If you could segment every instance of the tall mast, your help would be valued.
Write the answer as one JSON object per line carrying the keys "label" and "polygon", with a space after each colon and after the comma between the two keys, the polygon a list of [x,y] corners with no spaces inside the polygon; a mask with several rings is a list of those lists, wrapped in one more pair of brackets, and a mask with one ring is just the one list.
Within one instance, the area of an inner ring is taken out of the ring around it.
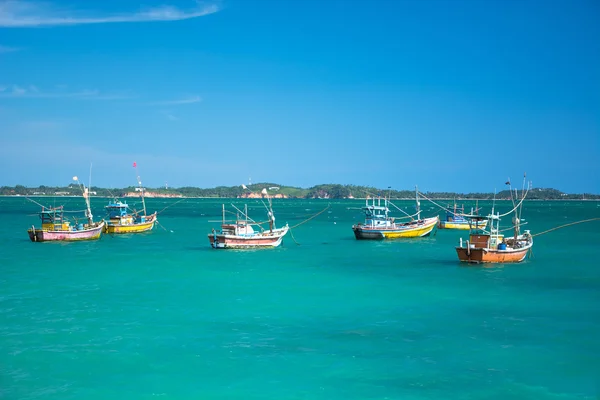
{"label": "tall mast", "polygon": [[[522,186],[522,200],[526,197],[525,196],[525,192],[526,176],[526,171],[524,174]],[[521,218],[522,213],[523,201],[521,201],[521,203],[519,209],[519,213],[518,218]],[[529,191],[529,186],[528,189]]]}
{"label": "tall mast", "polygon": [[416,184],[415,187],[416,205],[417,216],[417,220],[420,220],[420,205],[418,193],[418,188]]}
{"label": "tall mast", "polygon": [[133,164],[134,169],[135,168],[137,179],[139,189],[141,193],[141,197],[143,206],[143,211],[145,217],[146,215],[146,209],[144,195],[144,189],[142,186],[141,178],[140,177],[137,170],[137,164],[135,161]]}
{"label": "tall mast", "polygon": [[275,227],[274,223],[275,219],[272,207],[272,201],[269,195],[268,196],[268,191],[265,193],[267,194],[267,198],[269,205],[269,226],[271,234],[272,232]]}
{"label": "tall mast", "polygon": [[86,203],[86,216],[90,225],[93,223],[93,216],[91,210],[90,202],[89,197],[89,190],[79,181],[77,176],[73,176],[73,180],[77,182],[79,186],[82,191],[82,194]]}

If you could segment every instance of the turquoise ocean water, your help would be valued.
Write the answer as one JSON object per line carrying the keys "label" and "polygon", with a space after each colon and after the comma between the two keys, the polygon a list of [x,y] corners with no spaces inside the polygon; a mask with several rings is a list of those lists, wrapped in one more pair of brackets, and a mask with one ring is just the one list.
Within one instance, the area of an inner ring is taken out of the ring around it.
{"label": "turquoise ocean water", "polygon": [[[23,198],[0,198],[0,399],[530,399],[597,399],[600,393],[600,222],[581,224],[536,237],[532,258],[517,265],[468,266],[458,263],[454,249],[464,231],[440,231],[428,238],[387,242],[355,241],[350,225],[362,219],[359,200],[273,200],[278,224],[295,225],[331,204],[331,209],[288,233],[281,248],[255,251],[212,250],[206,235],[218,224],[222,202],[243,205],[240,200],[188,199],[165,210],[159,217],[161,225],[150,233],[125,236],[105,236],[99,241],[76,243],[30,243],[25,229],[37,222],[38,207]],[[600,202],[532,202],[525,203],[524,217],[534,234],[564,223],[600,216]],[[81,198],[36,199],[82,210]],[[149,211],[161,210],[176,200],[148,199]],[[252,215],[261,220],[265,215],[264,208],[254,200],[247,201]],[[102,218],[106,199],[93,199],[95,216]],[[435,207],[423,200],[424,216],[439,214]],[[396,202],[411,212],[412,202]],[[509,211],[508,203],[502,202],[499,211]]]}

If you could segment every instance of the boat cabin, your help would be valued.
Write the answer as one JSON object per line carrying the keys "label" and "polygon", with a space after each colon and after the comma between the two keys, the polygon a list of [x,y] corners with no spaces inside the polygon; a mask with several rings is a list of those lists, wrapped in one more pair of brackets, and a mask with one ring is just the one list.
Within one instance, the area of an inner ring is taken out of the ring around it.
{"label": "boat cabin", "polygon": [[244,221],[240,221],[235,224],[222,224],[222,233],[226,235],[233,235],[240,236],[249,235],[253,235],[255,232],[251,225],[248,224]]}
{"label": "boat cabin", "polygon": [[64,220],[64,211],[62,206],[48,209],[43,208],[39,215],[42,223],[42,230],[59,231],[66,231],[70,230],[70,223]]}
{"label": "boat cabin", "polygon": [[134,224],[134,217],[128,213],[129,208],[128,204],[118,201],[114,203],[110,203],[105,207],[109,214],[109,219],[112,221],[118,222],[123,225],[130,224]]}
{"label": "boat cabin", "polygon": [[110,203],[105,207],[107,210],[109,214],[109,218],[112,219],[119,219],[123,217],[127,216],[128,212],[127,211],[129,207],[126,203],[120,202],[116,202],[114,203]]}
{"label": "boat cabin", "polygon": [[381,226],[389,226],[389,221],[388,214],[389,210],[387,207],[383,206],[372,205],[368,205],[362,208],[365,214],[365,225],[374,227]]}

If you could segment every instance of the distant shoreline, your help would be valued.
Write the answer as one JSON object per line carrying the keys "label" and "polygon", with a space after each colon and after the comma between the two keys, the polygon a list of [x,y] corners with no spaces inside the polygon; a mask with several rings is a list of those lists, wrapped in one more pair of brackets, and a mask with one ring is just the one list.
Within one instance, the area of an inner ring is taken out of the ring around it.
{"label": "distant shoreline", "polygon": [[[226,199],[233,199],[248,200],[253,198],[241,197],[208,197],[186,196],[145,196],[146,199]],[[0,197],[29,198],[82,198],[82,195],[0,195]],[[432,200],[441,201],[450,201],[459,203],[465,201],[512,201],[509,199],[505,199],[501,198],[493,199],[465,198],[432,198]],[[321,200],[325,201],[338,200],[369,200],[372,198],[365,198],[355,197],[353,198],[277,198],[277,200]],[[552,198],[550,199],[525,199],[525,201],[548,202],[546,201],[577,202],[581,201],[588,202],[600,202],[600,199],[566,199]],[[114,199],[114,196],[90,196],[90,198],[103,199]],[[414,201],[414,198],[393,198],[390,200]],[[125,197],[117,197],[124,199],[137,199],[134,197],[127,196]],[[421,201],[427,201],[427,199],[421,198]]]}
{"label": "distant shoreline", "polygon": [[[385,188],[385,189],[367,186],[332,184],[321,184],[306,188],[281,185],[276,183],[261,182],[247,185],[221,186],[210,188],[189,187],[157,188],[142,187],[108,188],[93,186],[89,189],[90,196],[101,198],[117,198],[121,199],[138,198],[143,194],[145,198],[173,198],[221,199],[262,198],[267,192],[272,199],[282,198],[299,199],[358,199],[386,198],[394,200],[415,200],[415,190]],[[474,192],[461,193],[446,191],[435,191],[419,192],[419,197],[425,200],[429,199],[452,203],[461,202],[470,202],[474,200],[508,200],[521,197],[525,188],[512,188],[508,186],[502,190],[491,192]],[[65,186],[48,186],[28,187],[21,185],[11,186],[0,186],[0,196],[76,197],[82,195],[81,188],[73,184]],[[527,200],[568,200],[587,201],[600,200],[600,194],[594,194],[586,192],[569,194],[554,188],[528,188]]]}

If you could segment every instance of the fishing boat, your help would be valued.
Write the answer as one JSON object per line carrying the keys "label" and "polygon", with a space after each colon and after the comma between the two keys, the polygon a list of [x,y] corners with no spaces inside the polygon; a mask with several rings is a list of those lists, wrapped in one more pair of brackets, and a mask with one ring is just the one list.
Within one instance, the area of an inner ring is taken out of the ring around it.
{"label": "fishing boat", "polygon": [[[471,227],[469,237],[465,243],[461,237],[459,244],[456,248],[458,257],[461,262],[476,263],[515,263],[523,261],[532,248],[533,244],[533,237],[529,230],[520,231],[523,222],[521,215],[523,202],[529,189],[529,184],[526,192],[524,189],[520,201],[516,203],[517,196],[516,189],[514,197],[511,188],[511,199],[513,203],[513,209],[506,214],[494,213],[493,206],[491,214],[486,216],[472,215],[466,215],[465,218],[469,219]],[[512,220],[512,228],[500,229],[500,222],[501,218],[514,213]],[[512,235],[506,236],[502,233],[512,229]],[[489,220],[489,229],[486,227]]]}
{"label": "fishing boat", "polygon": [[[231,221],[226,220],[226,212],[224,203],[222,207],[222,218],[220,231],[213,230],[208,235],[211,247],[218,249],[240,249],[263,248],[271,248],[280,246],[289,229],[288,223],[281,228],[276,228],[274,215],[272,205],[272,200],[266,188],[261,191],[263,197],[267,199],[267,204],[263,203],[267,211],[268,220],[263,223],[256,222],[248,216],[247,204],[243,211],[232,205],[237,212],[235,220]],[[268,224],[268,228],[263,228],[262,224]],[[244,184],[243,189],[248,189]]]}
{"label": "fishing boat", "polygon": [[[132,210],[127,203],[116,199],[112,201],[105,207],[108,213],[108,219],[104,229],[105,233],[114,234],[137,233],[144,232],[152,230],[157,220],[157,211],[149,215],[147,213],[144,196],[145,189],[142,184],[138,173],[137,175],[138,187],[137,189],[140,193],[143,209],[139,212]],[[133,162],[133,166],[137,171],[137,163]]]}
{"label": "fishing boat", "polygon": [[152,230],[157,220],[157,213],[155,212],[147,216],[145,204],[141,215],[134,211],[132,211],[127,203],[115,199],[105,207],[108,213],[108,220],[104,229],[105,233],[113,234],[136,233],[144,232]]}
{"label": "fishing boat", "polygon": [[[464,216],[471,215],[478,215],[479,208],[472,209],[470,214],[465,214],[464,209],[464,205],[459,207],[455,202],[452,210],[449,206],[446,210],[446,216],[444,220],[440,220],[439,227],[440,229],[444,229],[467,230],[471,229],[470,223],[472,221]],[[488,220],[484,219],[479,222],[479,227],[484,229],[487,224]]]}
{"label": "fishing boat", "polygon": [[29,238],[33,242],[64,241],[72,241],[95,240],[100,238],[105,225],[104,221],[94,222],[90,207],[89,190],[84,185],[80,184],[76,176],[73,179],[78,182],[81,188],[87,207],[85,213],[87,223],[75,221],[73,225],[64,216],[65,211],[64,206],[54,207],[43,207],[39,214],[41,221],[41,227],[32,226],[28,231]]}
{"label": "fishing boat", "polygon": [[361,208],[365,215],[365,222],[356,224],[352,226],[355,237],[359,240],[368,239],[373,240],[422,237],[430,235],[433,230],[437,225],[439,221],[439,217],[425,218],[421,218],[420,204],[418,194],[416,190],[416,215],[406,215],[412,219],[408,222],[396,222],[396,218],[389,215],[390,210],[388,206],[392,205],[402,212],[405,212],[397,207],[386,198],[382,199],[373,197],[370,204],[368,198],[364,207]]}

